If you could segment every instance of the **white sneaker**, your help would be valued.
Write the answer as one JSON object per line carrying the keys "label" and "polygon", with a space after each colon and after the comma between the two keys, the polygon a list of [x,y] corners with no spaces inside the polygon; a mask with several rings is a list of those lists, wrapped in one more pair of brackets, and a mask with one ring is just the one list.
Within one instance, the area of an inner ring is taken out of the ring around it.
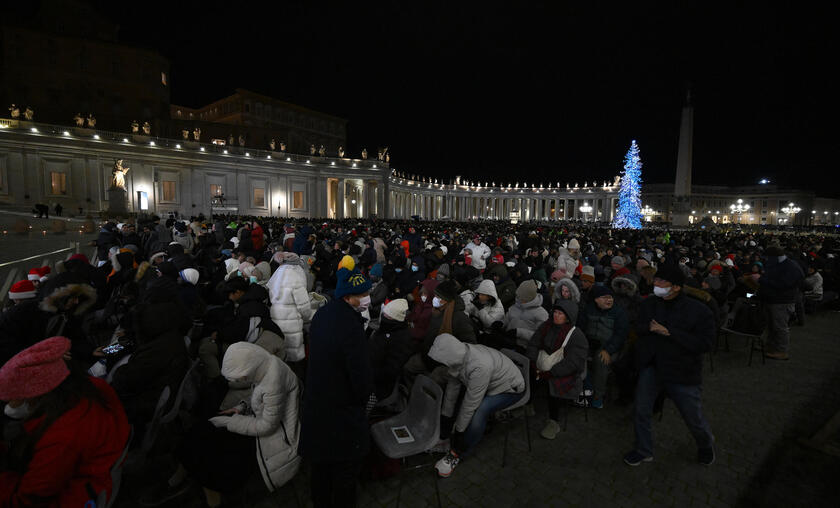
{"label": "white sneaker", "polygon": [[435,468],[439,476],[445,478],[449,477],[458,464],[460,459],[455,452],[450,450],[449,453],[436,463]]}
{"label": "white sneaker", "polygon": [[541,436],[546,439],[551,440],[555,439],[557,435],[560,431],[560,427],[559,423],[555,420],[549,419],[545,426],[540,433]]}

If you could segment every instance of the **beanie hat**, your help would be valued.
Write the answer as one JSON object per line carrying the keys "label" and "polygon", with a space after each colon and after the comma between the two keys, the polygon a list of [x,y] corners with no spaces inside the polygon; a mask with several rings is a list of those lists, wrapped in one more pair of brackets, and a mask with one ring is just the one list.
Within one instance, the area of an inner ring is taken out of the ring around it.
{"label": "beanie hat", "polygon": [[458,296],[459,291],[459,287],[458,283],[453,280],[448,280],[441,283],[435,288],[434,293],[439,297],[447,301],[451,301],[455,300]]}
{"label": "beanie hat", "polygon": [[166,252],[164,251],[158,251],[150,256],[149,261],[150,263],[154,263],[156,258],[162,258],[166,256]]}
{"label": "beanie hat", "polygon": [[450,268],[448,264],[444,263],[438,267],[437,272],[439,275],[443,275],[447,277],[447,279],[450,275]]}
{"label": "beanie hat", "polygon": [[32,280],[21,280],[12,285],[11,289],[9,291],[9,298],[13,300],[18,300],[36,297],[37,292]]}
{"label": "beanie hat", "polygon": [[697,269],[702,270],[704,270],[705,269],[707,265],[706,261],[701,259],[696,264]]}
{"label": "beanie hat", "polygon": [[723,266],[720,264],[714,264],[709,268],[709,272],[719,271],[722,272],[723,270]]}
{"label": "beanie hat", "polygon": [[675,285],[683,286],[685,282],[685,276],[683,271],[677,267],[672,265],[666,265],[662,264],[656,272],[655,277],[669,282]]}
{"label": "beanie hat", "polygon": [[369,272],[369,275],[373,277],[373,276],[378,277],[382,277],[383,273],[383,265],[380,263],[375,263],[371,268]]}
{"label": "beanie hat", "polygon": [[408,301],[400,297],[400,299],[395,299],[389,302],[383,309],[384,314],[389,318],[395,321],[404,322],[408,308]]}
{"label": "beanie hat", "polygon": [[593,299],[608,295],[613,295],[612,291],[609,287],[601,285],[596,285],[590,290],[590,294]]}
{"label": "beanie hat", "polygon": [[590,265],[585,265],[587,266],[583,266],[581,275],[579,279],[588,281],[594,284],[595,280],[595,274],[594,267]]}
{"label": "beanie hat", "polygon": [[615,256],[611,259],[611,263],[614,264],[618,265],[623,267],[625,265],[625,261],[623,257],[621,256]]}
{"label": "beanie hat", "polygon": [[565,268],[558,268],[556,271],[552,272],[550,278],[552,282],[557,282],[564,278],[569,278],[567,272]]}
{"label": "beanie hat", "polygon": [[709,276],[704,279],[704,280],[708,285],[710,289],[715,290],[719,290],[721,287],[721,282],[719,277],[715,277]]}
{"label": "beanie hat", "polygon": [[516,291],[516,300],[522,303],[527,303],[532,301],[536,298],[537,292],[537,286],[535,280],[526,280],[521,283],[518,287]]}
{"label": "beanie hat", "polygon": [[580,245],[577,239],[573,238],[568,242],[567,249],[575,249],[579,250],[580,249]]}
{"label": "beanie hat", "polygon": [[0,400],[8,401],[13,400],[30,399],[50,392],[63,382],[70,373],[69,369],[63,358],[64,354],[69,351],[71,343],[66,337],[51,337],[35,344],[12,357],[0,370]]}
{"label": "beanie hat", "polygon": [[349,295],[363,294],[371,290],[372,285],[369,279],[365,278],[355,267],[355,263],[352,257],[345,255],[339,263],[339,269],[337,273],[337,285],[334,294],[336,299],[344,296]]}
{"label": "beanie hat", "polygon": [[192,268],[186,268],[180,272],[180,277],[186,282],[192,285],[197,285],[199,278],[199,273],[196,269]]}

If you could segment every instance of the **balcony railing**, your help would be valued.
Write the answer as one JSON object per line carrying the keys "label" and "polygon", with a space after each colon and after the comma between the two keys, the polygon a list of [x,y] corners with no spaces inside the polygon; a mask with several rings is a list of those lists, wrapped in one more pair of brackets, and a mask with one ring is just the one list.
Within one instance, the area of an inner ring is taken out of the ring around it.
{"label": "balcony railing", "polygon": [[378,160],[343,158],[265,150],[240,146],[218,145],[209,143],[158,137],[141,133],[127,133],[80,127],[48,124],[15,119],[0,118],[0,134],[7,132],[21,133],[33,136],[72,139],[80,139],[91,142],[122,146],[141,147],[157,150],[166,150],[178,153],[210,154],[240,160],[292,162],[304,165],[338,167],[348,169],[381,170],[390,168],[388,162]]}

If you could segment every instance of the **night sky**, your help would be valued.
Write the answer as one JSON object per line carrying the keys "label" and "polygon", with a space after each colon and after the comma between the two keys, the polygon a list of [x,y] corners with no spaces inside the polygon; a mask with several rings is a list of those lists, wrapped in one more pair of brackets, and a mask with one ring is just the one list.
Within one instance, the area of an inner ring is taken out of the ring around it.
{"label": "night sky", "polygon": [[694,182],[717,184],[750,184],[765,176],[780,184],[819,190],[822,195],[838,194],[824,185],[835,159],[829,157],[829,111],[836,81],[828,77],[838,61],[829,45],[835,21],[824,5],[783,9],[756,2],[750,7],[733,7],[731,2],[698,2],[695,8],[680,2],[509,2],[505,4],[454,2],[348,2],[326,8],[322,2],[255,4],[252,8],[236,2],[96,2],[102,13],[120,25],[120,41],[156,49],[171,60],[172,102],[194,107],[218,99],[242,87],[347,118],[349,152],[357,157],[362,147],[391,146],[393,168],[447,179],[457,174],[473,179],[504,181],[575,181],[608,179],[617,174],[632,138],[640,144],[645,181],[673,182],[679,123],[687,82],[692,86],[695,108]]}

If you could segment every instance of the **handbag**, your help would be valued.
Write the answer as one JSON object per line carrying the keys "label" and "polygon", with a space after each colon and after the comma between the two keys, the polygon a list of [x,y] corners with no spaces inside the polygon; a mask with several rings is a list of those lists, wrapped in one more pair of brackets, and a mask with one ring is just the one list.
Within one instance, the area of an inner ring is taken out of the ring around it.
{"label": "handbag", "polygon": [[572,326],[565,338],[560,348],[559,348],[553,353],[549,354],[542,350],[539,351],[536,363],[537,369],[542,372],[549,372],[553,366],[563,360],[564,356],[564,350],[567,344],[576,328],[575,326]]}

